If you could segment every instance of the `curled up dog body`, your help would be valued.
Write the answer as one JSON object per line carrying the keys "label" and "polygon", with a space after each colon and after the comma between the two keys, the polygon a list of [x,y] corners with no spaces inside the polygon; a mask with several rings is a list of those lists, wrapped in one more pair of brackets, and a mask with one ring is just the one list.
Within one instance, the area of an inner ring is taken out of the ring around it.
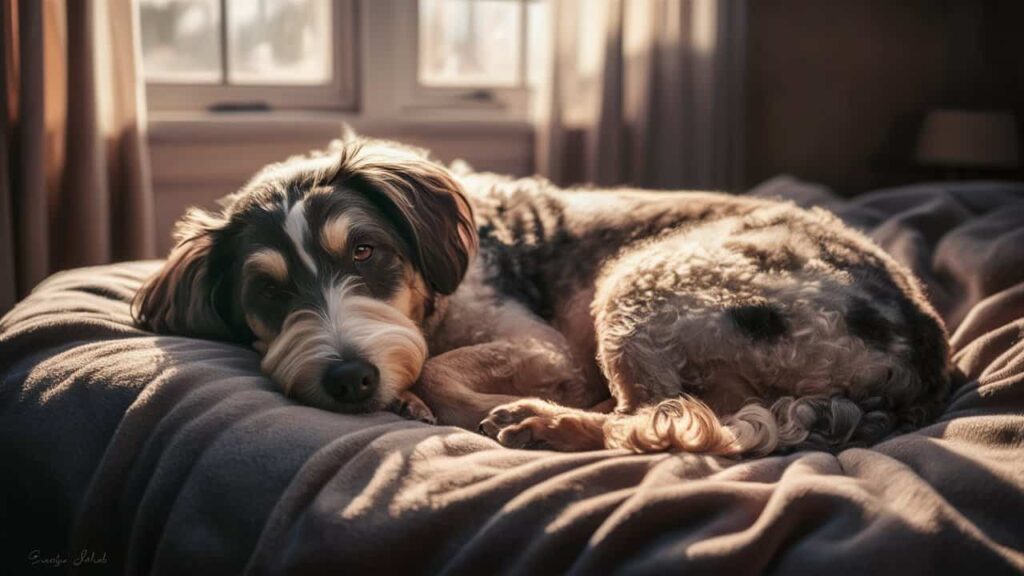
{"label": "curled up dog body", "polygon": [[347,413],[390,410],[409,418],[478,430],[508,447],[566,450],[625,448],[639,452],[683,451],[740,456],[803,448],[830,449],[869,444],[937,417],[949,391],[950,365],[946,332],[912,275],[871,242],[822,210],[804,210],[787,203],[710,193],[656,193],[626,190],[562,190],[539,178],[516,180],[488,174],[454,173],[422,151],[394,143],[352,137],[319,152],[267,167],[229,200],[221,214],[194,210],[178,225],[178,244],[163,267],[138,293],[133,307],[139,322],[155,331],[234,341],[254,347],[263,357],[262,368],[284,393],[312,406]]}

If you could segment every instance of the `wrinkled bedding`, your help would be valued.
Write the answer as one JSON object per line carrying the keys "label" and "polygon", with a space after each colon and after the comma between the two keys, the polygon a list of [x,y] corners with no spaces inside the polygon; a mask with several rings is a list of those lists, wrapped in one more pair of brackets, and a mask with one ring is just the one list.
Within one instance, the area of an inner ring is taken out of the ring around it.
{"label": "wrinkled bedding", "polygon": [[840,454],[802,453],[744,461],[685,454],[636,456],[617,451],[570,454],[508,450],[475,433],[400,420],[390,413],[347,417],[298,405],[282,396],[260,372],[256,353],[233,345],[146,333],[132,325],[127,301],[158,262],[127,263],[60,273],[50,278],[0,321],[0,572],[30,573],[60,562],[70,572],[143,574],[414,573],[478,574],[521,573],[858,574],[1021,573],[1024,561],[1024,186],[998,183],[935,184],[876,191],[846,202],[820,188],[782,177],[758,188],[754,194],[787,197],[805,205],[824,205],[862,229],[919,274],[951,331],[956,364],[965,375],[941,420],[917,432]]}

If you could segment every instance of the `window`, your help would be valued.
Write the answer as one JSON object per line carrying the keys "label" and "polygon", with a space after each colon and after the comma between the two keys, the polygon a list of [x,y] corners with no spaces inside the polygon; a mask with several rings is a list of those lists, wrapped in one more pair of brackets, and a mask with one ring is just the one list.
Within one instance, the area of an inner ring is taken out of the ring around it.
{"label": "window", "polygon": [[523,60],[522,56],[525,19],[522,14],[525,4],[506,0],[419,0],[419,50],[418,77],[420,83],[426,86],[487,86],[510,87],[521,84],[523,80]]}
{"label": "window", "polygon": [[414,100],[435,106],[444,101],[475,102],[479,105],[502,105],[519,109],[525,106],[529,90],[538,83],[543,60],[547,53],[548,4],[543,0],[418,0],[415,55],[416,62]]}
{"label": "window", "polygon": [[356,102],[353,76],[355,48],[353,0],[139,0],[143,64],[150,106],[157,109],[227,108],[232,109],[288,108],[352,109]]}
{"label": "window", "polygon": [[[139,3],[143,62],[149,105],[154,110],[205,110],[317,109],[355,111],[360,100],[359,117],[392,120],[466,118],[525,120],[531,88],[536,85],[547,53],[548,0],[135,0]],[[355,69],[364,97],[357,98]],[[363,56],[357,67],[356,54]]]}

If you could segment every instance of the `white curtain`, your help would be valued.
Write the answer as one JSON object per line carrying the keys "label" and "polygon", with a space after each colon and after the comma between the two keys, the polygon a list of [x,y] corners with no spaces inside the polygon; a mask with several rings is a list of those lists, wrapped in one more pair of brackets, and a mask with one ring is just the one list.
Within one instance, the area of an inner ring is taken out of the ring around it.
{"label": "white curtain", "polygon": [[746,0],[556,0],[553,4],[552,44],[553,60],[541,106],[537,159],[538,171],[561,184],[586,182],[604,186],[627,185],[665,189],[688,188],[738,190],[743,180],[743,94]]}

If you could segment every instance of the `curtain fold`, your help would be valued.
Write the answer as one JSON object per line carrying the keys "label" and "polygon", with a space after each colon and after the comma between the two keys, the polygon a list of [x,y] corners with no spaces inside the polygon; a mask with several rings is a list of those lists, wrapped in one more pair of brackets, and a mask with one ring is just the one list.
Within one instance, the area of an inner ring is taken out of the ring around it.
{"label": "curtain fold", "polygon": [[144,87],[141,81],[137,13],[133,0],[3,0],[3,122],[0,126],[0,167],[4,167],[0,190],[0,313],[4,312],[41,280],[58,270],[119,260],[155,257],[156,244],[152,193],[144,128]]}
{"label": "curtain fold", "polygon": [[560,0],[553,5],[554,57],[540,123],[537,163],[539,171],[560,184],[587,182],[603,186],[628,185],[667,189],[693,188],[738,190],[742,182],[743,92],[746,0]]}

